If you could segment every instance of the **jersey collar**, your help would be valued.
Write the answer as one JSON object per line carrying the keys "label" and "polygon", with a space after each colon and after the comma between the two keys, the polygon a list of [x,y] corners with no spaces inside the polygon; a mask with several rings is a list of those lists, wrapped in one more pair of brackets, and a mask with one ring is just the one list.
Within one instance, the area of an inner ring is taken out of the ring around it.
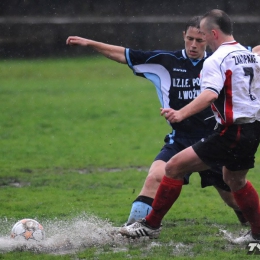
{"label": "jersey collar", "polygon": [[224,42],[220,45],[233,45],[239,43],[235,41],[235,40],[233,41],[228,42]]}

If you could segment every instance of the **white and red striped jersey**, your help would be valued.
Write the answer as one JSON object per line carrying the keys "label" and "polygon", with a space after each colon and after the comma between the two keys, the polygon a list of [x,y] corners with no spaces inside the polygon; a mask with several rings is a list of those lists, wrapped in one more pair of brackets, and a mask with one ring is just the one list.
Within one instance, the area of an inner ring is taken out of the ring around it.
{"label": "white and red striped jersey", "polygon": [[224,43],[205,61],[201,73],[201,87],[202,91],[207,90],[211,90],[218,94],[218,99],[213,103],[211,107],[218,123],[225,125],[249,123],[256,121],[260,121],[260,57],[254,54],[238,43],[234,41]]}

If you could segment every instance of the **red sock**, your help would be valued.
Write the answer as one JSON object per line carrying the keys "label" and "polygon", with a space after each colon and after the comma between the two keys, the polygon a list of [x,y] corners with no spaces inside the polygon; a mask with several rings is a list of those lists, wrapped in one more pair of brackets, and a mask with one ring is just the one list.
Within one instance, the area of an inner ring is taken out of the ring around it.
{"label": "red sock", "polygon": [[152,205],[152,210],[148,216],[146,218],[147,224],[152,227],[156,227],[155,228],[159,227],[164,216],[166,214],[173,204],[177,199],[181,191],[183,183],[183,180],[177,180],[164,176],[161,182]]}
{"label": "red sock", "polygon": [[252,234],[258,235],[259,237],[260,233],[260,211],[259,198],[257,192],[249,181],[247,181],[246,185],[241,189],[237,191],[233,192],[234,197],[240,209],[245,217],[249,222],[251,226]]}

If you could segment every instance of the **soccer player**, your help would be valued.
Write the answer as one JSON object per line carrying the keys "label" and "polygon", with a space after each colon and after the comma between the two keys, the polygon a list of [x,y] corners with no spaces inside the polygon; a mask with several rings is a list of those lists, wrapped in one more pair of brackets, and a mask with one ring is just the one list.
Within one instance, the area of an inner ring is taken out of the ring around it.
{"label": "soccer player", "polygon": [[215,166],[223,165],[223,180],[228,184],[241,211],[250,224],[251,230],[245,235],[234,240],[235,243],[242,243],[255,240],[260,240],[260,206],[258,194],[252,184],[245,178],[249,169],[254,167],[254,159],[260,140],[260,58],[236,42],[232,34],[232,22],[226,13],[217,9],[205,13],[200,22],[200,31],[204,36],[209,47],[214,53],[204,63],[201,75],[201,85],[202,91],[200,95],[187,105],[178,110],[166,108],[161,108],[161,114],[165,116],[167,120],[173,124],[187,119],[203,110],[207,107],[211,106],[217,122],[217,127],[214,133],[175,155],[166,163],[165,174],[159,187],[152,206],[152,210],[148,216],[132,225],[121,228],[120,233],[129,237],[137,237],[141,236],[158,237],[161,229],[161,222],[164,216],[175,202],[180,194],[184,182],[183,179],[187,172],[205,170]]}
{"label": "soccer player", "polygon": [[[191,102],[200,92],[200,79],[199,75],[204,61],[210,54],[205,51],[206,47],[205,37],[198,31],[199,21],[199,17],[193,17],[186,25],[183,35],[185,45],[185,49],[174,51],[139,51],[118,46],[110,45],[92,40],[74,36],[68,37],[67,44],[72,45],[78,45],[90,47],[112,60],[128,65],[136,75],[141,76],[150,80],[155,85],[160,102],[163,108],[168,109],[180,109]],[[165,137],[165,144],[150,167],[148,175],[138,196],[133,203],[126,225],[130,224],[141,218],[144,218],[151,210],[154,197],[161,181],[165,173],[165,166],[171,157],[186,148],[212,133],[216,123],[211,109],[208,108],[203,111],[180,123],[173,123],[169,122],[172,128],[172,132]],[[247,221],[243,216],[233,197],[228,186],[223,180],[221,167],[215,167],[212,170],[200,171],[201,183],[201,187],[214,186],[226,204],[233,208],[241,223],[246,223]],[[189,183],[189,174],[195,170],[191,169],[184,177],[184,184]]]}

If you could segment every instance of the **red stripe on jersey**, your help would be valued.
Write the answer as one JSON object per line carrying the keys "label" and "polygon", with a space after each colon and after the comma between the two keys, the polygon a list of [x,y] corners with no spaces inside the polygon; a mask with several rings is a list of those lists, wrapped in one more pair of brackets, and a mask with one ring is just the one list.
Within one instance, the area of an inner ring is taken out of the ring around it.
{"label": "red stripe on jersey", "polygon": [[228,127],[226,127],[220,132],[220,136],[223,136],[228,129]]}
{"label": "red stripe on jersey", "polygon": [[224,45],[233,45],[239,43],[235,41],[236,42],[233,42],[229,43],[231,42],[221,44]]}
{"label": "red stripe on jersey", "polygon": [[229,125],[233,124],[233,118],[232,93],[232,71],[230,70],[225,71],[226,79],[224,83],[225,102],[225,122],[222,123],[225,125]]}
{"label": "red stripe on jersey", "polygon": [[211,107],[212,111],[216,113],[217,113],[217,115],[220,119],[222,124],[224,124],[225,121],[224,120],[222,116],[221,117],[221,113],[219,113],[219,112],[213,102],[211,105]]}

